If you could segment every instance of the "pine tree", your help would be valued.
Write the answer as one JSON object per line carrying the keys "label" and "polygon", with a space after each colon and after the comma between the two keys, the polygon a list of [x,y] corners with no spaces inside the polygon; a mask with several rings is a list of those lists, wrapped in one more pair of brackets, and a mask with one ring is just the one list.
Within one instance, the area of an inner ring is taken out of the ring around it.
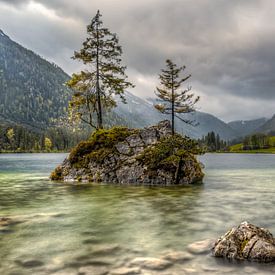
{"label": "pine tree", "polygon": [[[84,42],[82,48],[74,53],[73,59],[81,61],[87,66],[87,69],[73,75],[71,79],[66,84],[75,90],[72,100],[70,102],[70,115],[72,120],[80,120],[88,124],[92,127],[98,129],[103,128],[103,113],[116,106],[116,103],[113,96],[117,95],[125,102],[123,94],[126,89],[135,86],[130,82],[128,82],[125,72],[126,67],[121,65],[122,48],[118,43],[118,39],[117,35],[110,32],[107,28],[103,27],[100,11],[98,11],[96,15],[87,27],[87,32],[88,36]],[[96,115],[96,122],[94,121]]]}
{"label": "pine tree", "polygon": [[170,60],[168,59],[166,62],[166,69],[162,69],[161,72],[162,72],[159,76],[161,86],[156,88],[156,94],[159,98],[161,102],[160,104],[156,104],[155,108],[162,113],[171,115],[172,125],[172,133],[174,136],[175,130],[175,117],[188,124],[193,124],[193,121],[187,120],[177,114],[188,113],[195,111],[194,106],[198,101],[200,97],[194,97],[194,93],[190,93],[191,87],[187,87],[187,89],[183,90],[180,89],[183,82],[189,79],[191,75],[181,78],[180,75],[185,69],[185,66],[179,67]]}

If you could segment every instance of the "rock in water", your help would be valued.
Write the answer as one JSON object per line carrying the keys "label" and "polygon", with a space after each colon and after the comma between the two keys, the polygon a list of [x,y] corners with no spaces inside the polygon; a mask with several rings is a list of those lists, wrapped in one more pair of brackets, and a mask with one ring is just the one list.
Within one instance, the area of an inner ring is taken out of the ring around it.
{"label": "rock in water", "polygon": [[241,260],[245,260],[260,262],[275,262],[275,240],[272,235],[267,229],[261,228],[247,222],[242,222],[237,228],[233,228],[227,232],[224,236],[217,240],[212,250],[214,257],[222,257],[230,259]]}
{"label": "rock in water", "polygon": [[144,129],[129,129],[125,127],[115,127],[109,130],[101,130],[94,132],[89,140],[81,142],[71,152],[68,158],[64,160],[63,164],[57,167],[51,175],[52,180],[113,183],[126,184],[167,185],[178,184],[189,184],[202,181],[203,175],[201,166],[194,155],[201,152],[197,143],[189,138],[177,134],[172,137],[171,125],[169,121],[162,121],[158,125],[149,127]]}

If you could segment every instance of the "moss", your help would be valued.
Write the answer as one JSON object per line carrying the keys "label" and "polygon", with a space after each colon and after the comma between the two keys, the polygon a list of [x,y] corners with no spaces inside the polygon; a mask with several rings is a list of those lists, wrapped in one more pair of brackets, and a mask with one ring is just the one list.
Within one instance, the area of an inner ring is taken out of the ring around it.
{"label": "moss", "polygon": [[198,154],[202,152],[197,143],[197,142],[189,138],[177,134],[175,135],[162,138],[158,143],[145,149],[137,158],[140,163],[145,164],[148,168],[152,170],[156,170],[160,168],[166,170],[173,172],[177,169],[178,164],[181,159],[188,159],[192,158],[193,154]]}
{"label": "moss", "polygon": [[92,134],[89,140],[80,142],[75,148],[73,148],[69,156],[69,161],[74,167],[78,168],[82,167],[86,167],[88,163],[92,160],[97,162],[102,163],[107,156],[114,152],[114,146],[115,144],[124,140],[129,136],[138,130],[134,130],[124,127],[114,127],[108,130],[104,129],[100,129]]}
{"label": "moss", "polygon": [[246,239],[245,239],[241,242],[240,247],[241,245],[241,253],[243,251],[249,241]]}
{"label": "moss", "polygon": [[61,166],[59,166],[51,173],[50,178],[52,180],[58,181],[59,180],[63,180],[62,170]]}

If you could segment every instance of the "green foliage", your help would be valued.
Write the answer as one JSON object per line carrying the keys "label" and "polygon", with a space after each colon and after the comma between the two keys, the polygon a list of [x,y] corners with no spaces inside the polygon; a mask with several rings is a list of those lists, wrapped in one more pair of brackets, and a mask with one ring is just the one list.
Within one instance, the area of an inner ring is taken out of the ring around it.
{"label": "green foliage", "polygon": [[51,139],[47,137],[46,136],[44,140],[45,150],[49,152],[50,152],[52,148],[53,145]]}
{"label": "green foliage", "polygon": [[222,151],[227,150],[227,145],[226,141],[222,140],[219,135],[220,134],[216,134],[212,131],[213,132],[209,132],[206,136],[201,137],[203,138],[198,140],[198,141],[201,146],[204,147],[206,151],[211,152]]}
{"label": "green foliage", "polygon": [[187,137],[183,137],[178,134],[173,135],[175,136],[168,136],[163,138],[156,144],[145,149],[137,158],[137,160],[145,164],[149,169],[154,170],[161,168],[168,170],[176,170],[178,164],[181,159],[186,158],[192,158],[194,154],[198,154],[203,153],[197,142]]}
{"label": "green foliage", "polygon": [[62,172],[62,168],[59,166],[51,173],[50,178],[52,180],[57,180],[55,181],[62,180],[63,180]]}
{"label": "green foliage", "polygon": [[71,99],[71,92],[69,88],[63,85],[70,77],[56,65],[48,62],[31,51],[26,49],[14,42],[7,36],[0,35],[0,118],[10,122],[23,124],[29,126],[35,127],[37,129],[42,130],[46,127],[52,126],[55,122],[67,112],[68,101]]}
{"label": "green foliage", "polygon": [[102,117],[105,111],[110,111],[116,104],[113,95],[117,95],[125,101],[123,94],[126,88],[133,87],[132,83],[128,82],[125,72],[126,67],[121,65],[121,58],[122,50],[118,43],[117,35],[112,33],[106,28],[104,28],[99,10],[96,15],[87,27],[87,32],[88,36],[80,50],[75,52],[73,58],[82,62],[86,65],[88,69],[72,75],[72,78],[66,83],[69,87],[76,90],[70,102],[70,119],[76,122],[81,121],[96,129],[103,128],[103,122]]}
{"label": "green foliage", "polygon": [[119,142],[125,140],[129,135],[133,134],[136,130],[131,130],[125,127],[114,127],[108,130],[103,129],[98,130],[93,133],[88,141],[83,141],[78,144],[75,148],[73,148],[69,156],[69,161],[73,164],[78,165],[84,165],[92,159],[98,162],[103,162],[104,158],[111,154],[114,150],[114,145]]}
{"label": "green foliage", "polygon": [[163,69],[161,74],[159,75],[160,81],[161,86],[156,88],[156,95],[160,98],[161,103],[154,106],[158,111],[164,114],[171,115],[172,125],[172,134],[174,134],[174,128],[175,130],[174,121],[175,117],[188,124],[193,124],[193,121],[189,121],[178,115],[178,114],[189,113],[195,111],[194,105],[199,101],[199,97],[194,97],[194,93],[190,93],[191,89],[190,85],[186,90],[180,90],[182,83],[189,79],[191,75],[181,78],[179,74],[185,70],[185,66],[179,67],[169,59],[166,62],[166,70]]}
{"label": "green foliage", "polygon": [[26,127],[19,125],[0,122],[0,152],[38,152],[67,151],[81,140],[87,138],[88,136],[87,132],[84,131],[80,132],[73,132],[69,129],[54,127],[56,128],[48,128],[43,131],[39,131],[30,127]]}
{"label": "green foliage", "polygon": [[263,134],[254,134],[244,138],[242,143],[234,144],[229,147],[229,152],[248,153],[275,153],[275,138],[274,136],[270,136]]}
{"label": "green foliage", "polygon": [[266,149],[271,147],[270,142],[270,137],[267,135],[259,133],[260,134],[255,134],[245,137],[243,141],[243,150],[253,150],[262,149]]}

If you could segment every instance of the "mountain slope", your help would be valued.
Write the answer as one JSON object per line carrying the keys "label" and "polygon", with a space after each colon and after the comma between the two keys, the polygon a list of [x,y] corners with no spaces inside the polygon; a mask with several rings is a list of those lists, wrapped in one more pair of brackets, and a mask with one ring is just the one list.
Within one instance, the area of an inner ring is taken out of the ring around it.
{"label": "mountain slope", "polygon": [[271,119],[267,120],[263,125],[256,129],[255,130],[254,132],[262,133],[266,133],[267,134],[271,132],[275,132],[275,114]]}
{"label": "mountain slope", "polygon": [[[70,78],[63,70],[56,65],[45,60],[33,52],[23,47],[9,38],[4,32],[0,30],[0,121],[12,124],[18,124],[30,129],[39,131],[43,131],[47,128],[56,125],[56,121],[61,118],[67,116],[68,102],[72,94],[72,90],[65,86],[65,82]],[[114,113],[108,115],[105,121],[108,126],[115,124],[126,123]]]}
{"label": "mountain slope", "polygon": [[[158,112],[153,106],[154,100],[150,99],[146,100],[140,98],[126,91],[125,96],[128,104],[119,103],[117,108],[115,110],[116,113],[127,121],[130,127],[142,127],[154,124],[161,120],[170,119],[170,116],[164,115]],[[184,118],[194,121],[199,124],[196,126],[188,125],[176,118],[176,130],[180,133],[189,136],[193,138],[200,138],[205,135],[209,132],[213,131],[217,134],[219,134],[221,138],[225,140],[229,140],[234,138],[238,136],[238,133],[231,128],[231,127],[221,120],[214,116],[206,113],[200,112],[193,112],[195,113],[185,115]]]}
{"label": "mountain slope", "polygon": [[53,121],[61,117],[66,110],[71,91],[63,85],[68,79],[68,75],[56,65],[50,63],[31,51],[26,49],[12,40],[0,30],[0,115],[3,119],[40,128],[51,125]]}
{"label": "mountain slope", "polygon": [[264,125],[267,120],[266,118],[258,118],[260,119],[250,120],[241,120],[229,122],[228,125],[237,132],[239,136],[245,136],[253,133],[254,132],[263,125]]}

